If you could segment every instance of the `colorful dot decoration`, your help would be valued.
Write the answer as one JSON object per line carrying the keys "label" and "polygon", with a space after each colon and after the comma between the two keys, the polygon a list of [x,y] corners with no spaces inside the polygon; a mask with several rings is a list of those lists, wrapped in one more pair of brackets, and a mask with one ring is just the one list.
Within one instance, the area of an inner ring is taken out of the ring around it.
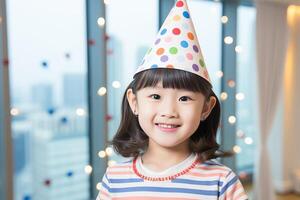
{"label": "colorful dot decoration", "polygon": [[177,7],[183,7],[184,4],[183,1],[178,1],[176,4]]}
{"label": "colorful dot decoration", "polygon": [[163,29],[160,34],[163,35],[165,35],[167,31],[167,29]]}
{"label": "colorful dot decoration", "polygon": [[171,54],[177,54],[178,50],[176,47],[171,47],[169,51]]}
{"label": "colorful dot decoration", "polygon": [[209,81],[208,71],[207,73],[206,67],[197,38],[187,5],[185,5],[185,1],[177,0],[175,6],[170,13],[163,24],[154,43],[153,47],[149,49],[140,66],[137,72],[145,70],[150,68],[153,69],[160,67],[163,68],[177,68],[183,70],[189,71],[197,74],[201,76]]}
{"label": "colorful dot decoration", "polygon": [[190,18],[190,16],[188,12],[186,10],[185,12],[184,10],[183,15],[185,18]]}
{"label": "colorful dot decoration", "polygon": [[179,28],[174,28],[172,31],[174,35],[180,35],[181,31]]}
{"label": "colorful dot decoration", "polygon": [[159,48],[156,52],[157,55],[162,55],[164,52],[164,48]]}
{"label": "colorful dot decoration", "polygon": [[183,48],[187,48],[188,46],[188,42],[186,41],[181,41],[181,43],[180,43]]}

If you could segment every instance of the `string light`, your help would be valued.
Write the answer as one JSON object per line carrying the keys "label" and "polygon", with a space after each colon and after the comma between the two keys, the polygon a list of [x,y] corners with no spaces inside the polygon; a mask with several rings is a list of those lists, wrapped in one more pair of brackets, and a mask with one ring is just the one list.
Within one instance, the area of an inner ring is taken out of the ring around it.
{"label": "string light", "polygon": [[102,184],[103,183],[97,183],[96,185],[96,189],[100,191]]}
{"label": "string light", "polygon": [[237,93],[236,95],[236,99],[239,100],[239,101],[244,100],[245,96],[244,93]]}
{"label": "string light", "polygon": [[222,78],[224,74],[223,73],[221,70],[219,70],[216,72],[216,76],[219,78]]}
{"label": "string light", "polygon": [[113,160],[109,160],[108,162],[108,166],[110,166],[110,167],[115,165],[116,163],[117,162]]}
{"label": "string light", "polygon": [[107,91],[105,87],[100,87],[102,88],[99,88],[98,92],[97,92],[99,96],[104,96],[105,95]]}
{"label": "string light", "polygon": [[238,53],[242,53],[242,49],[243,51],[242,46],[238,45],[235,47],[235,51]]}
{"label": "string light", "polygon": [[106,157],[106,152],[102,150],[103,151],[99,151],[98,154],[99,157],[102,158]]}
{"label": "string light", "polygon": [[230,36],[226,36],[224,39],[225,44],[232,44],[233,42],[233,38]]}
{"label": "string light", "polygon": [[10,112],[12,116],[16,116],[20,115],[20,110],[16,108],[12,108]]}
{"label": "string light", "polygon": [[104,4],[107,5],[110,3],[110,0],[104,0]]}
{"label": "string light", "polygon": [[253,143],[253,139],[250,137],[246,137],[244,140],[245,143],[249,145],[251,145]]}
{"label": "string light", "polygon": [[105,19],[103,17],[99,17],[97,21],[98,25],[102,27],[105,25]]}
{"label": "string light", "polygon": [[111,156],[113,153],[113,149],[111,147],[107,147],[105,151],[107,155],[107,156]]}
{"label": "string light", "polygon": [[231,125],[232,124],[236,123],[236,117],[232,115],[233,116],[229,116],[228,121]]}
{"label": "string light", "polygon": [[226,92],[222,92],[220,98],[221,96],[221,100],[224,101],[228,98],[228,94]]}
{"label": "string light", "polygon": [[240,146],[236,145],[233,147],[233,151],[238,154],[239,152],[240,154],[242,150]]}
{"label": "string light", "polygon": [[84,169],[86,174],[91,174],[93,169],[90,165],[86,165]]}
{"label": "string light", "polygon": [[235,86],[236,84],[234,80],[229,80],[227,83],[230,88],[236,87]]}
{"label": "string light", "polygon": [[224,24],[228,22],[228,17],[226,16],[222,16],[221,18],[221,22]]}
{"label": "string light", "polygon": [[120,82],[118,81],[113,81],[112,86],[115,88],[120,88],[121,86]]}
{"label": "string light", "polygon": [[84,109],[82,108],[77,108],[76,110],[76,114],[79,116],[84,116],[86,113]]}

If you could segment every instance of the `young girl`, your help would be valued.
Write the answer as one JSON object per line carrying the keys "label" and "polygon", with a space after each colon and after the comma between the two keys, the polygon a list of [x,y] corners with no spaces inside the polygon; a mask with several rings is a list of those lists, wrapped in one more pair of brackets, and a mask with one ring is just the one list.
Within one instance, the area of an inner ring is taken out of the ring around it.
{"label": "young girl", "polygon": [[107,168],[97,200],[115,199],[132,200],[162,199],[166,200],[173,199],[179,200],[188,199],[214,200],[218,199],[237,200],[243,200],[248,199],[237,176],[228,168],[212,159],[220,156],[216,153],[219,146],[216,142],[216,136],[220,118],[220,105],[216,95],[214,94],[201,52],[192,21],[191,21],[188,8],[185,0],[178,0],[160,30],[154,45],[148,52],[134,76],[134,79],[127,88],[123,98],[121,124],[112,142],[115,151],[125,157],[131,157],[130,161],[119,163]]}

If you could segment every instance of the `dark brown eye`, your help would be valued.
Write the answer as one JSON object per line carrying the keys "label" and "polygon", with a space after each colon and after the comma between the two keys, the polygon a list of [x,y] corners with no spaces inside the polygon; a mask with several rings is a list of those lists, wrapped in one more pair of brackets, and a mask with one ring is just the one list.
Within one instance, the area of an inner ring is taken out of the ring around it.
{"label": "dark brown eye", "polygon": [[182,98],[181,96],[179,100],[181,101],[185,101],[192,100],[191,98],[187,96],[183,96]]}
{"label": "dark brown eye", "polygon": [[153,94],[149,96],[153,99],[157,99],[156,100],[160,99],[160,96],[156,94]]}

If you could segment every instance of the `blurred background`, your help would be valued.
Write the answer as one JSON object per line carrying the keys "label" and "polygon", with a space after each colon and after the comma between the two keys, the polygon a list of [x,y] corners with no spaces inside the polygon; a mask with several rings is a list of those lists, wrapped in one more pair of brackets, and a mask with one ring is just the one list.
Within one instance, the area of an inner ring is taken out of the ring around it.
{"label": "blurred background", "polygon": [[[113,137],[119,125],[121,114],[121,102],[123,94],[142,58],[152,44],[161,24],[174,4],[174,0],[44,0],[10,1],[0,0],[1,46],[0,85],[0,200],[79,200],[96,199],[101,180],[107,166],[128,159],[118,156],[108,144]],[[293,200],[300,199],[300,166],[298,126],[300,110],[297,104],[298,94],[300,84],[298,80],[300,61],[300,5],[298,0],[270,0],[255,2],[251,0],[188,0],[191,15],[213,84],[214,90],[221,100],[223,111],[218,140],[222,150],[235,152],[233,157],[219,160],[234,170],[243,182],[251,199],[276,200]],[[267,144],[268,149],[263,148]]]}

